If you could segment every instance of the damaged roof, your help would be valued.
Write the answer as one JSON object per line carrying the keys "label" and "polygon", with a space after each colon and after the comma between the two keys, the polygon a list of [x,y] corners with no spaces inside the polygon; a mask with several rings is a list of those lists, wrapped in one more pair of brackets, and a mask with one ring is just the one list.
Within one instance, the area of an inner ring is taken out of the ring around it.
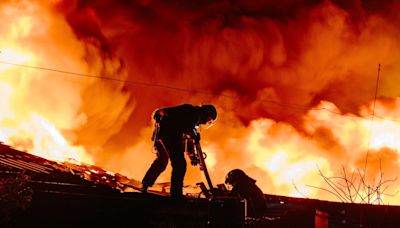
{"label": "damaged roof", "polygon": [[117,173],[113,173],[98,167],[72,161],[64,162],[56,162],[14,149],[6,145],[0,143],[0,180],[14,178],[21,174],[27,177],[27,185],[32,191],[32,199],[29,206],[24,209],[12,214],[10,221],[12,227],[18,227],[37,226],[41,227],[52,226],[70,226],[83,225],[92,227],[96,224],[101,225],[144,227],[173,227],[179,225],[183,227],[256,227],[255,223],[263,227],[317,227],[343,226],[350,227],[400,227],[398,216],[400,212],[400,206],[345,203],[282,196],[265,194],[267,209],[265,216],[260,220],[249,219],[244,216],[245,204],[240,199],[234,198],[215,197],[211,200],[193,197],[181,201],[177,201],[165,196],[166,192],[162,191],[164,184],[158,186],[158,191],[154,190],[152,194],[143,194],[139,192],[140,182]]}

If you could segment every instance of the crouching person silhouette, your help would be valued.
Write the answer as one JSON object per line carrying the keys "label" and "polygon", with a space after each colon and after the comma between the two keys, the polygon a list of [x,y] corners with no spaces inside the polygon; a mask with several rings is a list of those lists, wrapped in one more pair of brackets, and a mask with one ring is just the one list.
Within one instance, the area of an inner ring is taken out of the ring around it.
{"label": "crouching person silhouette", "polygon": [[266,202],[262,190],[255,184],[255,180],[245,174],[245,172],[239,169],[234,169],[229,172],[226,177],[225,182],[233,187],[229,194],[230,195],[239,196],[246,199],[247,203],[247,214],[249,217],[258,218],[262,217],[264,215],[266,208]]}

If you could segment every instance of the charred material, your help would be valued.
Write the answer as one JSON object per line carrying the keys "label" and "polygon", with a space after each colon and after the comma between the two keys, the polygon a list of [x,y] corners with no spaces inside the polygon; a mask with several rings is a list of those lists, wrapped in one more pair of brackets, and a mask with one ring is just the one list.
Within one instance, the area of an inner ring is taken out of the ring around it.
{"label": "charred material", "polygon": [[[400,206],[393,206],[341,203],[273,195],[265,195],[266,210],[264,216],[257,218],[246,217],[246,201],[237,197],[228,197],[215,194],[208,198],[185,198],[179,200],[164,196],[149,193],[145,194],[135,190],[140,188],[140,182],[104,170],[93,166],[74,163],[63,163],[52,161],[13,149],[0,143],[0,180],[13,178],[26,177],[23,182],[24,196],[28,197],[28,203],[16,210],[11,211],[9,220],[0,227],[92,227],[98,226],[123,227],[400,227],[398,216],[400,212]],[[130,187],[130,192],[123,191]]]}
{"label": "charred material", "polygon": [[[150,193],[144,194],[137,191],[140,182],[129,179],[121,175],[108,172],[100,168],[88,165],[52,161],[13,149],[0,143],[0,179],[7,179],[23,175],[29,177],[27,181],[29,187],[32,191],[32,199],[24,210],[14,211],[8,224],[4,224],[0,227],[72,227],[92,227],[96,225],[109,225],[113,227],[123,226],[138,227],[222,227],[226,226],[237,227],[243,227],[245,219],[244,214],[244,202],[238,198],[223,199],[187,198],[179,200],[164,196]],[[130,188],[132,192],[125,192],[126,188]]]}

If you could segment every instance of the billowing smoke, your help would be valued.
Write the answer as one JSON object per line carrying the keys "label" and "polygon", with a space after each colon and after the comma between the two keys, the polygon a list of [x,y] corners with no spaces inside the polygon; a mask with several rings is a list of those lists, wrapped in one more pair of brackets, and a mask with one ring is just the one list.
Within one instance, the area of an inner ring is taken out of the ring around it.
{"label": "billowing smoke", "polygon": [[[18,46],[34,56],[34,61],[27,60],[29,64],[85,74],[81,76],[14,67],[10,69],[20,76],[24,86],[15,88],[20,98],[18,105],[31,107],[56,126],[71,143],[84,149],[98,165],[140,180],[155,155],[151,153],[151,113],[155,108],[186,103],[212,103],[219,109],[218,122],[210,129],[202,131],[202,145],[209,156],[208,160],[214,183],[221,183],[226,173],[232,168],[241,168],[256,179],[265,192],[288,195],[306,194],[311,197],[328,197],[321,189],[325,182],[318,175],[318,168],[326,175],[342,176],[344,166],[348,172],[366,171],[371,180],[383,173],[385,178],[395,178],[399,166],[398,159],[400,146],[396,141],[400,126],[397,121],[400,110],[398,96],[400,47],[398,10],[400,5],[394,1],[320,1],[316,0],[288,1],[156,1],[149,0],[115,1],[75,0],[50,3],[44,2],[7,1],[0,5],[3,18],[10,10],[36,19],[31,29],[20,28],[11,16],[1,22],[2,33],[9,34],[1,46]],[[201,177],[198,167],[190,167],[185,183],[190,184],[198,182]],[[168,181],[170,173],[168,169],[158,181]],[[390,202],[399,202],[396,197],[384,199]],[[379,63],[381,76],[377,81]],[[304,185],[312,185],[319,188],[308,188]],[[399,184],[390,182],[393,188]]]}

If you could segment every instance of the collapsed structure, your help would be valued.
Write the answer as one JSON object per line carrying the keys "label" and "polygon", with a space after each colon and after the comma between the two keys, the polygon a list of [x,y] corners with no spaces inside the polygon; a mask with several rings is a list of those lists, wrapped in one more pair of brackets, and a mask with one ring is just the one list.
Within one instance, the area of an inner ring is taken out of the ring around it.
{"label": "collapsed structure", "polygon": [[[120,174],[114,174],[98,167],[72,162],[57,162],[49,160],[0,144],[0,179],[3,187],[7,180],[14,180],[7,185],[14,183],[17,194],[13,196],[23,207],[10,207],[8,212],[9,218],[0,222],[16,227],[34,226],[34,227],[99,225],[109,224],[114,226],[167,227],[181,226],[186,227],[302,227],[327,227],[332,225],[347,226],[388,227],[398,227],[400,222],[396,220],[400,210],[400,206],[388,206],[365,204],[350,204],[272,195],[265,194],[267,209],[264,218],[255,220],[250,218],[246,218],[246,202],[240,198],[217,196],[206,198],[196,195],[177,201],[168,197],[162,191],[153,191],[149,194],[143,194],[139,192],[140,182],[126,177]],[[0,203],[8,199],[1,198]],[[2,203],[3,211],[7,210]]]}

